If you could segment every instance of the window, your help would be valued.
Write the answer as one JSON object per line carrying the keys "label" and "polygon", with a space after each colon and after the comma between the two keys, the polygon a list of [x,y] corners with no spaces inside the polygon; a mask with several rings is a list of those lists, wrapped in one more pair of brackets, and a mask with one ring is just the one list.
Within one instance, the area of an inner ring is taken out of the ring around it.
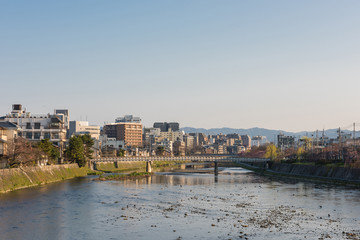
{"label": "window", "polygon": [[31,129],[31,123],[26,123],[26,129]]}
{"label": "window", "polygon": [[35,129],[40,129],[40,123],[35,123],[34,126]]}
{"label": "window", "polygon": [[50,133],[46,132],[45,134],[44,132],[44,138],[46,139],[50,139]]}
{"label": "window", "polygon": [[32,139],[32,132],[27,132],[26,135],[27,140],[28,139]]}
{"label": "window", "polygon": [[53,135],[52,133],[52,139],[59,139],[59,134],[58,133],[54,133]]}
{"label": "window", "polygon": [[34,139],[40,139],[41,134],[39,133],[34,133]]}

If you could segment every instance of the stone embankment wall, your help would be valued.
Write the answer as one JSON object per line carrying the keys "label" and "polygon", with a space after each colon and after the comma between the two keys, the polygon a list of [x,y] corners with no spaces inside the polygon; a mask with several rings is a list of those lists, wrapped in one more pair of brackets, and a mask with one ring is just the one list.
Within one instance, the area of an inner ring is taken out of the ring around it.
{"label": "stone embankment wall", "polygon": [[[146,161],[117,161],[113,162],[97,162],[95,165],[96,170],[107,172],[122,172],[141,171],[145,171],[146,169]],[[188,161],[153,161],[152,164],[152,169],[162,169],[160,168],[175,166],[176,164],[190,162]]]}
{"label": "stone embankment wall", "polygon": [[0,193],[6,192],[28,187],[36,186],[44,184],[63,180],[87,175],[89,169],[85,168],[79,168],[77,164],[67,164],[63,165],[57,165],[29,167],[6,169],[0,169]]}
{"label": "stone embankment wall", "polygon": [[287,174],[297,176],[316,178],[323,179],[336,180],[353,182],[360,183],[360,169],[339,167],[318,166],[308,165],[294,164],[278,163],[270,162],[268,163],[248,163],[250,166],[270,172],[278,173],[283,174]]}

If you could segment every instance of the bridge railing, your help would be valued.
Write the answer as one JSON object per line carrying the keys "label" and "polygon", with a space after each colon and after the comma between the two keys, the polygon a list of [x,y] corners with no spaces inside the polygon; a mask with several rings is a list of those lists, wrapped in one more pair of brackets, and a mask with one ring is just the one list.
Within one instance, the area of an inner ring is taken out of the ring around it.
{"label": "bridge railing", "polygon": [[234,156],[184,156],[180,157],[115,157],[99,158],[95,158],[90,161],[93,162],[104,162],[125,161],[221,161],[246,162],[263,162],[268,161],[271,159],[261,158],[242,158]]}

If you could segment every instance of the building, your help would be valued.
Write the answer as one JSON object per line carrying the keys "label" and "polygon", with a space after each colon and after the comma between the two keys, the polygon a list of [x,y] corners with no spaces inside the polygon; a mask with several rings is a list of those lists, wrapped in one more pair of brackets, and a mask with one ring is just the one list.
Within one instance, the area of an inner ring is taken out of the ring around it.
{"label": "building", "polygon": [[264,145],[268,143],[266,136],[256,136],[252,138],[252,146],[256,146],[258,147],[262,145]]}
{"label": "building", "polygon": [[173,143],[173,152],[175,156],[185,156],[185,143],[182,141],[178,140]]}
{"label": "building", "polygon": [[251,137],[248,135],[241,135],[241,138],[243,146],[247,148],[251,148]]}
{"label": "building", "polygon": [[18,126],[10,122],[0,122],[0,156],[6,156],[9,154],[8,150],[9,144],[11,144],[17,136],[19,128],[18,127]]}
{"label": "building", "polygon": [[187,134],[183,136],[183,139],[185,143],[186,150],[188,151],[193,149],[194,147],[194,136],[192,136]]}
{"label": "building", "polygon": [[105,125],[104,128],[104,132],[107,136],[109,138],[115,138],[116,140],[123,141],[125,146],[138,147],[142,147],[142,125],[141,123],[129,122],[117,122],[119,123],[114,123]]}
{"label": "building", "polygon": [[162,132],[168,132],[170,128],[171,130],[171,131],[175,132],[180,130],[179,125],[179,123],[175,122],[169,122],[171,123],[163,122],[157,122],[153,124],[154,129],[155,128],[159,128],[161,131]]}
{"label": "building", "polygon": [[293,136],[286,136],[282,133],[280,133],[277,137],[278,148],[280,148],[282,150],[296,146],[295,145],[295,137]]}
{"label": "building", "polygon": [[[64,113],[56,113],[56,109],[54,114],[49,114],[35,115],[30,113],[23,109],[21,104],[13,104],[11,113],[10,113],[3,117],[1,117],[0,121],[7,121],[17,125],[20,129],[18,135],[23,137],[30,141],[40,141],[43,139],[49,139],[52,143],[56,145],[60,148],[60,153],[64,148],[64,144],[66,140],[66,136],[67,130],[64,120],[66,120],[66,117]],[[64,109],[59,111],[65,111]]]}
{"label": "building", "polygon": [[158,128],[144,128],[143,141],[144,147],[149,148],[150,152],[153,148],[152,147],[158,140],[160,136],[160,129]]}
{"label": "building", "polygon": [[216,146],[217,154],[226,154],[226,146],[224,145],[218,145]]}
{"label": "building", "polygon": [[226,137],[229,139],[233,139],[240,140],[241,138],[239,134],[235,133],[231,134],[227,134]]}
{"label": "building", "polygon": [[79,135],[88,134],[94,139],[99,140],[100,132],[100,126],[90,126],[88,121],[70,121],[69,131],[68,132],[68,136],[70,137],[73,135]]}
{"label": "building", "polygon": [[127,122],[130,123],[128,122],[135,123],[141,123],[141,121],[140,117],[133,117],[133,115],[124,115],[124,117],[119,117],[115,119],[115,123]]}
{"label": "building", "polygon": [[159,138],[160,140],[164,139],[168,139],[169,141],[174,142],[178,140],[183,141],[183,132],[177,131],[172,131],[172,130],[170,127],[167,132],[160,132],[160,136]]}
{"label": "building", "polygon": [[67,109],[56,109],[55,112],[55,114],[59,116],[60,118],[64,123],[65,128],[68,129],[69,129],[70,124],[69,126],[70,121],[69,112]]}

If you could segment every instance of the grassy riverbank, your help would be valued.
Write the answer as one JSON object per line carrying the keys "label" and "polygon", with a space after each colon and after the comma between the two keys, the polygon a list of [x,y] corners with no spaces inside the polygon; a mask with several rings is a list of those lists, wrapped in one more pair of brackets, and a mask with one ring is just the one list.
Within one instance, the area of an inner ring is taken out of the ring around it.
{"label": "grassy riverbank", "polygon": [[87,168],[79,168],[77,164],[67,164],[63,165],[54,165],[39,167],[40,166],[32,167],[28,167],[8,169],[0,169],[0,193],[2,193],[24,188],[30,187],[37,186],[49,183],[77,177],[86,176],[90,170]]}

